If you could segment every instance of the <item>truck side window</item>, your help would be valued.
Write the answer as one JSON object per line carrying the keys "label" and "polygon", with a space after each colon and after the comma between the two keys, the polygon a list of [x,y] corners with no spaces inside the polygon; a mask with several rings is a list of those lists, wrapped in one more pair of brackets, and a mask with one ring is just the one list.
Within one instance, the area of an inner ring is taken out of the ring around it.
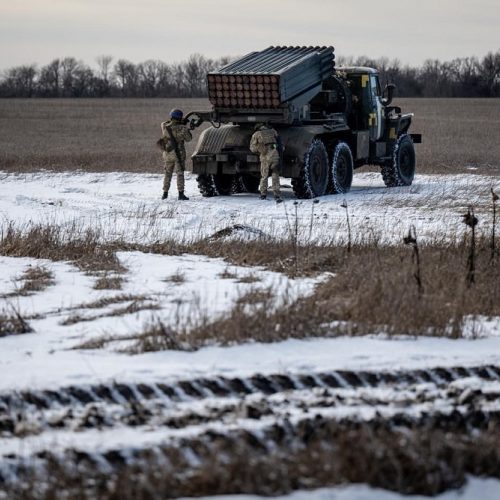
{"label": "truck side window", "polygon": [[378,76],[374,75],[370,75],[370,79],[372,90],[373,95],[379,96],[380,98],[381,94],[381,90],[379,81]]}

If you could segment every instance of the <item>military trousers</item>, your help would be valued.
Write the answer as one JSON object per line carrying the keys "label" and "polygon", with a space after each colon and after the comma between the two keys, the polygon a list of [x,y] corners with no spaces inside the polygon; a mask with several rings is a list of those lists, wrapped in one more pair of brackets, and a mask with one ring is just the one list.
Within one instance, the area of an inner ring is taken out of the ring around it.
{"label": "military trousers", "polygon": [[184,175],[184,162],[180,163],[177,158],[167,154],[164,154],[165,176],[164,175],[163,191],[168,193],[171,183],[172,176],[175,170],[177,181],[177,187],[179,192],[184,191],[185,184]]}
{"label": "military trousers", "polygon": [[272,190],[275,197],[280,197],[280,178],[278,170],[279,168],[279,158],[277,154],[275,155],[262,155],[260,161],[261,159],[261,177],[259,189],[261,195],[267,195],[268,187],[268,179],[270,172],[272,179]]}

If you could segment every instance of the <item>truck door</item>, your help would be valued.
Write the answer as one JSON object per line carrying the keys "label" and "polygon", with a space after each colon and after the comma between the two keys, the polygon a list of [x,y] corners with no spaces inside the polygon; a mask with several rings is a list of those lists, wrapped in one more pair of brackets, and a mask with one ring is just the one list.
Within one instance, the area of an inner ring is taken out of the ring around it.
{"label": "truck door", "polygon": [[370,139],[373,141],[377,141],[382,137],[383,127],[383,107],[381,101],[381,90],[378,75],[370,74],[369,79],[370,96],[371,104],[368,122],[370,133]]}

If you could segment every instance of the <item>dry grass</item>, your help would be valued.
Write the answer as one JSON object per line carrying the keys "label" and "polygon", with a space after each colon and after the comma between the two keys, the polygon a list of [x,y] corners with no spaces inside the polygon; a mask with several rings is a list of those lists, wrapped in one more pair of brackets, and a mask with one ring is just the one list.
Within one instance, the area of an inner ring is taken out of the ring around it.
{"label": "dry grass", "polygon": [[34,332],[30,325],[27,321],[21,314],[18,310],[12,307],[10,312],[4,311],[0,312],[0,338],[12,335],[17,335],[29,333]]}
{"label": "dry grass", "polygon": [[250,275],[243,276],[237,279],[237,282],[240,283],[249,284],[259,282],[260,280],[258,277],[252,274],[248,274]]}
{"label": "dry grass", "polygon": [[71,261],[82,270],[89,273],[104,272],[120,273],[124,271],[117,258],[114,250],[108,246],[101,243],[99,239],[99,232],[88,229],[83,229],[75,225],[64,226],[36,224],[21,228],[16,227],[12,224],[3,227],[0,236],[0,254],[15,257],[30,257],[42,259],[49,259],[55,261]]}
{"label": "dry grass", "polygon": [[108,297],[104,297],[95,301],[91,302],[87,302],[80,305],[74,307],[74,309],[97,309],[106,307],[113,304],[121,303],[129,301],[144,301],[147,297],[143,295],[121,294],[116,295]]}
{"label": "dry grass", "polygon": [[491,317],[500,315],[500,262],[491,260],[490,242],[482,240],[477,245],[475,279],[474,286],[467,286],[469,242],[465,240],[457,245],[430,244],[420,249],[421,269],[421,286],[415,279],[415,265],[411,249],[403,245],[396,247],[384,247],[369,245],[353,246],[350,253],[341,247],[330,247],[332,261],[336,263],[334,276],[318,285],[313,295],[295,301],[285,300],[285,305],[276,308],[274,290],[253,291],[240,297],[232,308],[216,320],[205,318],[202,313],[194,315],[203,318],[196,323],[178,324],[175,329],[167,327],[160,319],[137,334],[135,345],[128,351],[134,353],[166,349],[195,349],[209,345],[229,345],[252,341],[273,342],[290,338],[303,338],[325,336],[377,334],[423,336],[438,336],[456,338],[481,334],[479,323],[472,321],[477,316]]}
{"label": "dry grass", "polygon": [[[0,104],[0,135],[3,139],[0,154],[0,169],[15,171],[31,171],[40,169],[106,171],[161,172],[162,160],[154,144],[159,135],[159,125],[166,117],[170,108],[179,107],[185,110],[209,109],[209,101],[202,99],[1,99]],[[422,99],[397,99],[395,103],[402,106],[403,112],[415,112],[413,132],[423,133],[423,145],[417,146],[418,170],[422,173],[444,173],[469,172],[468,166],[477,167],[476,173],[499,173],[500,144],[497,139],[500,135],[500,99]],[[188,157],[192,153],[199,131],[188,145]]]}
{"label": "dry grass", "polygon": [[482,243],[477,255],[476,283],[472,288],[467,287],[467,263],[469,244],[464,242],[458,245],[431,245],[421,248],[421,288],[415,277],[416,272],[410,249],[402,247],[393,247],[366,249],[354,247],[349,258],[349,264],[341,268],[336,276],[319,286],[313,298],[302,300],[299,306],[303,316],[313,322],[315,317],[322,318],[323,324],[328,330],[332,322],[338,331],[348,334],[386,333],[390,335],[403,334],[460,337],[464,334],[467,318],[477,316],[500,316],[500,304],[497,299],[500,289],[500,266],[490,262],[490,250],[486,241]]}
{"label": "dry grass", "polygon": [[164,281],[168,283],[179,284],[183,284],[186,280],[186,278],[184,274],[181,269],[179,269],[171,275],[165,278]]}
{"label": "dry grass", "polygon": [[[120,241],[104,244],[99,243],[99,235],[88,231],[80,233],[74,227],[62,228],[35,226],[24,232],[9,226],[0,240],[0,254],[72,260],[88,272],[116,272],[120,267],[115,252],[119,250],[135,250],[170,255],[186,253],[221,257],[231,264],[259,266],[294,276],[332,272],[334,276],[321,284],[311,297],[302,298],[295,302],[285,301],[285,305],[277,309],[272,290],[259,294],[253,293],[240,298],[232,309],[215,321],[204,316],[202,311],[193,311],[193,317],[203,318],[195,323],[177,325],[174,332],[167,328],[160,319],[136,335],[137,342],[131,351],[136,352],[174,348],[192,349],[215,343],[224,345],[252,341],[270,342],[290,338],[301,338],[326,335],[385,333],[389,335],[428,335],[456,337],[471,333],[469,317],[500,315],[500,258],[492,259],[491,240],[484,236],[477,240],[475,260],[475,281],[472,287],[467,281],[470,244],[469,236],[462,241],[450,243],[440,241],[428,242],[420,248],[419,283],[415,278],[416,270],[412,245],[384,246],[370,238],[364,243],[354,242],[350,250],[340,243],[304,247],[289,241],[266,239],[250,241],[213,241],[209,238],[181,244],[170,240],[148,246],[126,244]],[[256,281],[252,274],[240,280],[246,283]],[[184,278],[174,275],[174,283]],[[75,317],[71,321],[81,321],[86,318]],[[132,312],[127,307],[122,314]]]}
{"label": "dry grass", "polygon": [[131,314],[145,310],[157,310],[160,308],[157,304],[140,300],[135,300],[127,306],[116,308],[112,310],[104,312],[100,314],[95,314],[83,316],[83,315],[76,313],[69,316],[61,322],[61,325],[71,325],[79,323],[92,321],[103,318],[112,317],[116,317]]}
{"label": "dry grass", "polygon": [[209,345],[230,345],[253,341],[274,342],[291,338],[304,338],[326,336],[374,334],[440,336],[452,338],[482,334],[471,319],[477,316],[500,316],[500,305],[497,299],[500,294],[500,266],[490,262],[489,246],[483,245],[477,253],[476,284],[468,289],[466,284],[468,244],[456,246],[431,246],[421,249],[422,269],[422,290],[416,284],[411,252],[405,247],[354,247],[349,255],[342,249],[331,249],[338,254],[339,266],[335,276],[320,284],[312,295],[295,301],[285,301],[285,306],[276,308],[274,290],[252,291],[238,298],[233,308],[215,320],[208,318],[201,313],[193,315],[203,318],[195,323],[178,324],[175,328],[169,327],[159,318],[136,334],[123,339],[115,338],[109,340],[136,340],[126,351],[133,354],[166,349],[193,350]]}
{"label": "dry grass", "polygon": [[228,267],[218,275],[219,278],[224,279],[235,279],[237,278],[237,274],[230,270],[230,268]]}
{"label": "dry grass", "polygon": [[403,112],[415,112],[412,132],[423,133],[423,143],[417,146],[417,168],[420,173],[464,173],[471,172],[470,167],[478,168],[472,172],[486,174],[500,174],[500,143],[498,139],[500,135],[500,99],[417,99],[397,99],[395,103],[403,108]]}
{"label": "dry grass", "polygon": [[54,284],[54,276],[52,272],[44,266],[31,266],[31,264],[18,279],[19,285],[16,284],[16,290],[10,293],[0,294],[0,298],[8,298],[18,296],[25,296],[45,290],[48,287]]}
{"label": "dry grass", "polygon": [[[36,224],[19,227],[12,224],[3,227],[0,233],[0,256],[44,258],[56,261],[71,261],[82,270],[91,274],[114,276],[125,271],[116,256],[117,250],[135,250],[167,255],[180,255],[184,253],[190,253],[225,259],[232,264],[247,266],[262,266],[275,271],[291,275],[305,275],[332,270],[336,263],[336,256],[332,246],[304,246],[297,249],[293,243],[269,238],[250,241],[235,240],[231,241],[214,241],[208,238],[180,243],[172,239],[149,245],[134,244],[121,241],[102,243],[100,231],[71,224],[66,226]],[[255,276],[241,277],[243,283],[255,282]],[[228,271],[220,277],[233,278],[237,277]],[[178,275],[173,279],[182,279]]]}
{"label": "dry grass", "polygon": [[[160,134],[160,123],[166,120],[172,107],[187,110],[208,108],[208,101],[201,99],[100,99],[1,99],[0,104],[0,134],[2,141],[0,152],[0,168],[15,171],[30,171],[40,169],[65,170],[81,169],[89,171],[112,171],[161,172],[163,163],[155,144]],[[192,141],[187,148],[189,156],[196,141]]]}
{"label": "dry grass", "polygon": [[95,283],[93,288],[97,290],[109,289],[110,290],[119,290],[122,288],[123,278],[119,276],[114,275],[110,275],[107,273],[97,279]]}
{"label": "dry grass", "polygon": [[19,279],[24,282],[18,292],[22,295],[26,295],[44,290],[48,287],[54,284],[54,275],[50,270],[43,266],[30,266]]}
{"label": "dry grass", "polygon": [[[325,420],[318,416],[293,425],[276,424],[267,433],[267,438],[275,444],[271,447],[263,446],[251,432],[242,432],[234,436],[213,431],[202,440],[161,446],[154,450],[133,451],[134,460],[123,460],[118,453],[111,451],[107,455],[114,464],[114,470],[104,472],[94,461],[76,451],[58,460],[48,453],[48,468],[29,467],[22,472],[23,480],[6,489],[9,497],[15,499],[89,498],[118,499],[175,498],[244,493],[268,496],[287,493],[299,489],[308,489],[352,483],[362,483],[404,494],[433,495],[461,487],[466,481],[466,475],[499,477],[500,453],[498,417],[491,416],[485,428],[475,428],[472,433],[467,432],[467,422],[459,415],[439,416],[427,425],[411,425],[401,418],[398,426],[380,417],[371,422]],[[197,457],[196,462],[189,458],[194,452]],[[183,453],[183,447],[189,447],[190,453]],[[293,426],[293,439],[290,433]]]}

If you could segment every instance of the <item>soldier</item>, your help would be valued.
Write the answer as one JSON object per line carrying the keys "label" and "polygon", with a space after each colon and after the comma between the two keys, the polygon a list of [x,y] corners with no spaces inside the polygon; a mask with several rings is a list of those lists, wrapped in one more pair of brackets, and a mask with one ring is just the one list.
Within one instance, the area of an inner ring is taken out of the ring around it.
{"label": "soldier", "polygon": [[163,186],[163,200],[167,198],[174,170],[176,171],[178,192],[178,200],[188,200],[184,193],[184,176],[186,153],[184,143],[189,142],[192,138],[191,131],[182,123],[183,113],[180,109],[173,109],[170,113],[171,121],[161,123],[162,136],[164,147],[163,152],[163,156],[165,167],[165,174]]}
{"label": "soldier", "polygon": [[280,156],[279,151],[280,139],[275,129],[266,124],[256,124],[255,131],[251,138],[250,149],[253,153],[258,153],[261,165],[261,179],[259,188],[260,192],[260,199],[264,201],[267,197],[268,183],[269,172],[272,176],[272,188],[276,202],[281,204],[282,200],[280,192],[280,178],[279,174],[280,166]]}

